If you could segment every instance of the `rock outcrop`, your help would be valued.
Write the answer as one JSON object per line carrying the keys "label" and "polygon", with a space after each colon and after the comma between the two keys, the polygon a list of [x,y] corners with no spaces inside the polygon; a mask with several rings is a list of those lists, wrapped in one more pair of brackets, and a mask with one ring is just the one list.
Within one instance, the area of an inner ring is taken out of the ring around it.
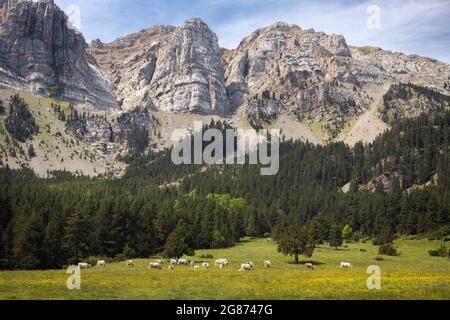
{"label": "rock outcrop", "polygon": [[329,121],[337,124],[341,123],[343,118],[357,115],[370,104],[370,99],[362,92],[354,88],[359,85],[351,70],[352,55],[350,49],[342,36],[334,35],[330,36],[310,30],[303,30],[298,26],[281,23],[276,23],[268,27],[258,30],[243,40],[237,49],[232,52],[223,52],[223,60],[227,64],[226,75],[226,83],[232,109],[236,109],[247,103],[248,113],[259,112],[265,112],[272,115],[287,112],[307,117],[312,121]]}
{"label": "rock outcrop", "polygon": [[3,85],[21,88],[38,94],[54,96],[88,106],[96,110],[107,110],[118,106],[107,83],[103,78],[97,67],[93,58],[87,54],[85,41],[81,33],[69,27],[68,19],[64,12],[55,5],[53,0],[28,1],[18,0],[0,0],[1,13],[0,26],[0,80]]}
{"label": "rock outcrop", "polygon": [[116,94],[124,109],[131,109],[138,105],[169,112],[183,112],[207,114],[226,114],[228,110],[228,99],[224,82],[224,72],[220,57],[220,50],[217,37],[201,19],[193,19],[186,22],[179,28],[158,26],[117,40],[108,44],[102,44],[97,41],[91,45],[90,51],[97,59],[104,72],[108,74],[113,83]]}

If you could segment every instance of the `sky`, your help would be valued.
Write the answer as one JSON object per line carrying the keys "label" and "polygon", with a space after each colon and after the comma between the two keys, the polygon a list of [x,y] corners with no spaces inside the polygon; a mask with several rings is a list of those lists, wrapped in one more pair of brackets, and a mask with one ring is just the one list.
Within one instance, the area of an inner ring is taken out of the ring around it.
{"label": "sky", "polygon": [[330,34],[334,33],[344,35],[349,45],[360,46],[370,45],[393,51],[426,56],[450,63],[450,0],[314,0],[178,0],[56,0],[57,4],[63,9],[83,33],[88,42],[97,38],[105,42],[109,42],[117,38],[157,24],[180,26],[185,20],[195,17],[203,19],[218,36],[220,46],[231,49],[236,48],[242,39],[257,29],[279,21],[296,24],[305,29],[310,28]]}

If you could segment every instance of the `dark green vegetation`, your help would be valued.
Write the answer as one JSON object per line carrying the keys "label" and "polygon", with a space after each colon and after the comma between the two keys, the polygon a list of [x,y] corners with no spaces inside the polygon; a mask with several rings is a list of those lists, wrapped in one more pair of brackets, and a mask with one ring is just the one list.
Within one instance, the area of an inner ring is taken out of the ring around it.
{"label": "dark green vegetation", "polygon": [[383,121],[392,125],[397,123],[404,118],[407,113],[405,109],[416,112],[441,112],[450,108],[450,96],[441,93],[431,88],[424,87],[410,83],[400,83],[391,86],[390,89],[383,98],[383,108],[381,111]]}
{"label": "dark green vegetation", "polygon": [[[0,176],[0,256],[2,268],[51,268],[77,262],[90,256],[104,256],[113,257],[132,252],[137,258],[165,252],[167,256],[178,256],[196,249],[221,248],[231,246],[244,236],[257,237],[271,233],[279,243],[279,250],[286,255],[313,255],[316,248],[326,241],[336,248],[342,245],[343,240],[357,240],[369,237],[378,245],[391,244],[396,234],[411,235],[438,231],[449,225],[450,195],[449,154],[450,112],[401,121],[391,130],[369,145],[358,144],[353,149],[342,143],[319,146],[301,142],[285,141],[280,146],[280,173],[274,177],[261,176],[259,166],[214,166],[205,170],[204,166],[173,166],[170,157],[170,150],[158,155],[153,154],[133,160],[126,175],[121,179],[107,180],[72,177],[66,173],[60,173],[47,180],[37,179],[31,172],[2,169]],[[340,188],[351,181],[350,193],[343,193]],[[223,129],[223,124],[210,124]]]}
{"label": "dark green vegetation", "polygon": [[[24,142],[31,138],[34,134],[38,132],[38,128],[32,115],[27,105],[23,99],[17,94],[10,98],[8,114],[6,118],[6,128],[11,135],[17,140],[21,142]],[[2,106],[3,109],[3,103]]]}

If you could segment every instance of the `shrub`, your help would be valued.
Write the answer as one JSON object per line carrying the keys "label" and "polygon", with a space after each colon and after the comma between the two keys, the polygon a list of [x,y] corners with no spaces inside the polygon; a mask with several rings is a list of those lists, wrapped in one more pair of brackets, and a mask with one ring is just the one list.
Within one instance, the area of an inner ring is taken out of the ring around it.
{"label": "shrub", "polygon": [[448,236],[450,236],[450,226],[445,226],[440,229],[440,230],[436,232],[436,237],[440,239],[445,238]]}
{"label": "shrub", "polygon": [[380,246],[379,250],[379,254],[383,255],[392,256],[398,256],[398,253],[395,247],[391,244],[387,244]]}
{"label": "shrub", "polygon": [[433,257],[446,257],[450,255],[450,253],[445,244],[442,244],[440,248],[436,250],[431,250],[429,251],[429,255]]}
{"label": "shrub", "polygon": [[114,259],[106,257],[100,256],[93,256],[86,259],[85,262],[89,264],[93,267],[97,265],[97,263],[99,260],[103,260],[107,263],[113,263],[114,261]]}
{"label": "shrub", "polygon": [[30,144],[28,149],[28,153],[27,151],[29,157],[32,158],[34,158],[36,155],[36,153],[33,145],[31,144]]}
{"label": "shrub", "polygon": [[122,262],[127,260],[126,256],[123,254],[118,254],[114,257],[113,261],[116,263]]}
{"label": "shrub", "polygon": [[136,257],[136,251],[132,248],[127,245],[126,246],[124,249],[123,254],[124,255],[126,259],[131,259]]}

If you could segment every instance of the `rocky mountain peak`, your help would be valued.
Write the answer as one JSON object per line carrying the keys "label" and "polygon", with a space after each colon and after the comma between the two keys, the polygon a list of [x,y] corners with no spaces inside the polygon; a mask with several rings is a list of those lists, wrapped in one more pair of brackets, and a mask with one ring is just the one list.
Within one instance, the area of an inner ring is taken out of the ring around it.
{"label": "rocky mountain peak", "polygon": [[65,99],[96,109],[104,110],[117,107],[108,84],[97,69],[95,62],[86,52],[86,44],[84,38],[80,33],[69,26],[68,19],[64,12],[56,6],[53,0],[27,1],[15,0],[1,1],[2,7],[2,18],[0,26],[0,75],[1,83],[7,86],[17,87],[43,95],[48,95]]}
{"label": "rocky mountain peak", "polygon": [[90,51],[95,57],[105,73],[107,73],[113,83],[117,98],[124,109],[128,110],[138,106],[143,106],[162,111],[186,113],[224,114],[228,112],[228,100],[224,80],[224,70],[220,58],[221,52],[216,34],[201,19],[195,18],[187,21],[179,27],[156,26],[117,40],[105,45],[100,51],[98,46],[91,46]]}

